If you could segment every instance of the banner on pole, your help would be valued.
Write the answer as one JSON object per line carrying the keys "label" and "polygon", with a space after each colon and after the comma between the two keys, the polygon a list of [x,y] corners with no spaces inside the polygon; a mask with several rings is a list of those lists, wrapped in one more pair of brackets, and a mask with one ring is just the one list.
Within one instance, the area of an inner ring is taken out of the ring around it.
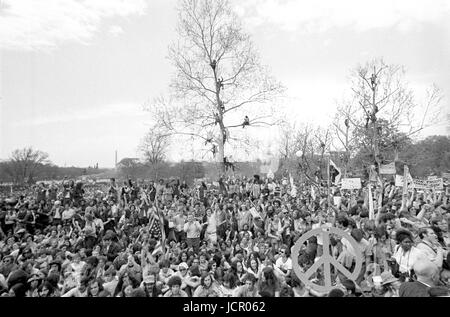
{"label": "banner on pole", "polygon": [[360,189],[361,187],[361,179],[359,178],[343,178],[342,181],[341,188],[344,189]]}
{"label": "banner on pole", "polygon": [[380,174],[389,175],[395,175],[396,173],[395,162],[392,162],[392,163],[384,165],[381,165],[379,170]]}

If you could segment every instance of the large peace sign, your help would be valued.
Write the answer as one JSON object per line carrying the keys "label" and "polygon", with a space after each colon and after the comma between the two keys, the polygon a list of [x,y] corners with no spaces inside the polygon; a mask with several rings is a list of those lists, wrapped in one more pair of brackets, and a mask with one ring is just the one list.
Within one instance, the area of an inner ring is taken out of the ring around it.
{"label": "large peace sign", "polygon": [[[346,277],[354,281],[358,276],[362,267],[362,253],[361,253],[357,242],[349,235],[340,229],[333,227],[321,227],[310,231],[300,237],[297,241],[292,250],[292,263],[294,271],[300,280],[306,285],[319,292],[329,292],[333,287],[331,277],[331,264]],[[356,264],[353,272],[351,273],[330,254],[330,233],[332,233],[342,237],[348,240],[352,246],[356,254]],[[321,235],[323,240],[323,255],[304,273],[298,262],[299,252],[305,241],[307,241],[310,237],[320,235]],[[322,264],[324,265],[324,270],[325,284],[324,286],[313,283],[309,279],[312,274],[317,271]]]}

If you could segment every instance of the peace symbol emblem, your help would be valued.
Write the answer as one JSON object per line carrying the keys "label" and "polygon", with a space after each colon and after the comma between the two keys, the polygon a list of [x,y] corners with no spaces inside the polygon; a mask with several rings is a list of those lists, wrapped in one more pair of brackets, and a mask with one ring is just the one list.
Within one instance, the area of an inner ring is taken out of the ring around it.
{"label": "peace symbol emblem", "polygon": [[[301,236],[297,241],[292,250],[292,263],[294,271],[300,280],[306,285],[319,292],[329,292],[333,287],[331,277],[331,264],[346,277],[352,280],[356,280],[362,268],[362,254],[356,241],[349,235],[340,229],[333,227],[322,227],[310,231]],[[356,264],[353,273],[350,272],[330,254],[330,235],[331,233],[342,237],[348,240],[352,246],[356,254],[355,260]],[[317,236],[322,235],[323,245],[323,255],[304,273],[298,262],[298,258],[301,247],[307,240],[313,236]],[[322,265],[324,265],[324,286],[316,284],[309,280],[312,274],[318,270]]]}

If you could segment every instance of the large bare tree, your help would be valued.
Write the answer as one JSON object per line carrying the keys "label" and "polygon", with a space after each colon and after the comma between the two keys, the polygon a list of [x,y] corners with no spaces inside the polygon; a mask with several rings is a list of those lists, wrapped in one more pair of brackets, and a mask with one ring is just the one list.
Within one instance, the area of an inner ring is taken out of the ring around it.
{"label": "large bare tree", "polygon": [[366,164],[379,164],[384,160],[383,151],[390,150],[395,153],[392,159],[396,158],[403,142],[416,135],[424,129],[436,123],[440,110],[441,92],[436,86],[432,86],[427,92],[426,100],[421,104],[415,101],[413,92],[408,86],[404,77],[405,71],[402,66],[386,64],[382,59],[376,59],[354,69],[351,74],[351,97],[340,105],[333,123],[334,147],[345,151],[347,163],[356,152],[364,149],[369,153]]}
{"label": "large bare tree", "polygon": [[177,28],[178,40],[169,47],[169,58],[175,70],[167,95],[157,98],[148,108],[155,117],[157,122],[172,133],[181,136],[194,137],[209,148],[223,171],[227,144],[238,144],[247,138],[246,129],[253,127],[263,127],[276,124],[278,120],[273,115],[277,113],[275,100],[281,96],[284,89],[269,73],[268,69],[262,65],[248,34],[244,31],[240,20],[232,9],[228,0],[181,0],[178,7],[179,21]]}

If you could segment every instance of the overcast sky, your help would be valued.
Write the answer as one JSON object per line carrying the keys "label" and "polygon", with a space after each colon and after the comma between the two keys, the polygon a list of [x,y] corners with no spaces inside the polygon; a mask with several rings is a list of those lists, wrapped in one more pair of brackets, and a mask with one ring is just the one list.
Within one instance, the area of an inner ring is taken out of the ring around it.
{"label": "overcast sky", "polygon": [[[143,105],[166,89],[173,70],[166,59],[168,46],[176,37],[175,28],[177,20],[175,0],[126,0],[0,0],[0,159],[6,159],[14,149],[29,146],[48,152],[53,163],[64,166],[91,166],[98,162],[101,167],[112,167],[114,163],[114,151],[118,149],[119,157],[138,157],[137,146],[148,128],[149,114],[143,111]],[[450,1],[442,0],[393,1],[325,0],[320,1],[278,0],[237,0],[232,2],[260,53],[263,62],[288,89],[286,107],[299,122],[316,122],[326,125],[335,109],[335,105],[349,88],[348,72],[357,65],[378,57],[383,57],[386,63],[405,65],[406,77],[419,102],[424,95],[426,88],[434,83],[441,88],[445,96],[443,100],[444,112],[449,111],[450,81]],[[438,125],[424,134],[447,134],[446,125]],[[179,159],[180,155],[172,150],[171,159]],[[184,150],[184,157],[189,157],[189,151]]]}

